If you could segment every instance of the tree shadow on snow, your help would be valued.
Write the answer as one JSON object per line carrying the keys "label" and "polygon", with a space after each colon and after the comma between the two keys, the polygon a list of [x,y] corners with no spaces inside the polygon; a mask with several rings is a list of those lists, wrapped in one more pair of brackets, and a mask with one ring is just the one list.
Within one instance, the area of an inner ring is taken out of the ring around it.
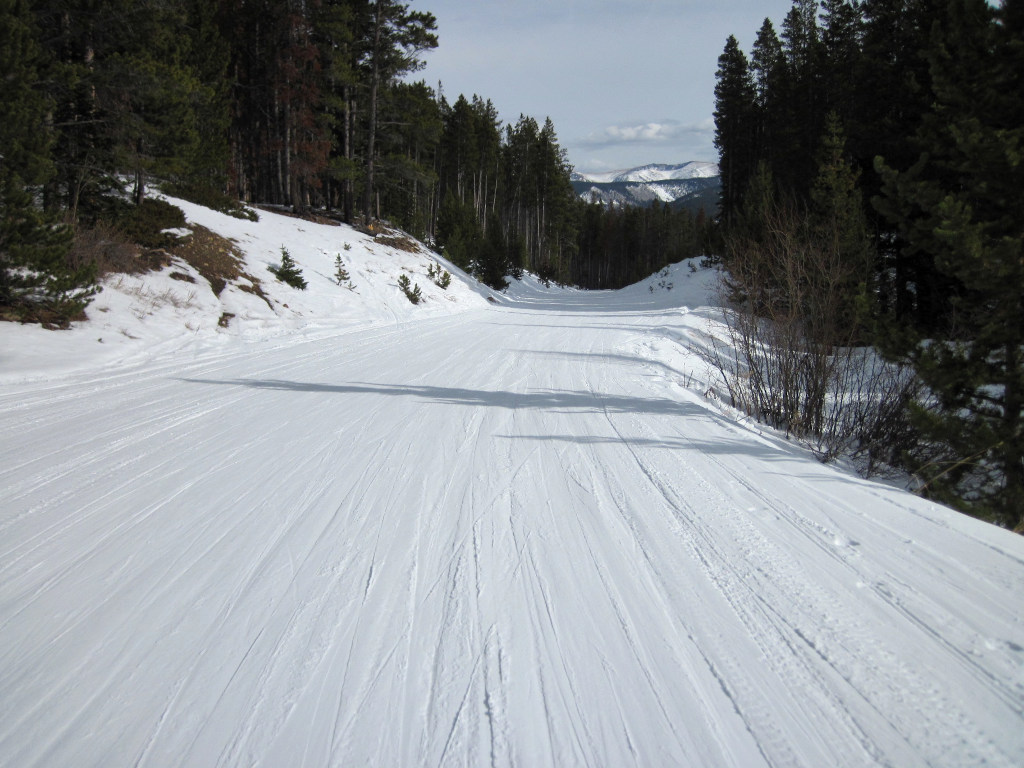
{"label": "tree shadow on snow", "polygon": [[182,379],[186,382],[196,384],[242,386],[255,389],[330,394],[364,394],[394,397],[412,397],[439,404],[492,407],[511,409],[540,409],[562,412],[622,413],[679,416],[707,416],[709,412],[697,405],[663,398],[642,398],[608,395],[599,393],[561,390],[541,390],[529,392],[493,391],[419,385],[396,385],[356,382],[349,384],[326,384],[275,379],[236,379],[230,380]]}
{"label": "tree shadow on snow", "polygon": [[775,448],[745,440],[721,440],[711,441],[677,437],[649,438],[624,435],[604,436],[563,434],[541,435],[520,435],[496,435],[496,437],[512,440],[523,440],[545,442],[562,442],[583,445],[620,445],[625,444],[635,447],[690,451],[708,454],[728,455],[747,454],[768,460],[790,457],[780,448]]}
{"label": "tree shadow on snow", "polygon": [[624,365],[634,367],[651,367],[661,369],[664,374],[669,374],[684,379],[692,377],[692,372],[688,374],[665,363],[655,359],[614,353],[591,353],[520,349],[512,349],[512,353],[527,354],[543,357],[561,358],[585,362],[608,363]]}
{"label": "tree shadow on snow", "polygon": [[[240,386],[260,390],[306,393],[415,398],[434,404],[509,409],[532,409],[564,414],[601,413],[675,417],[680,420],[691,419],[724,423],[727,429],[735,429],[728,420],[696,403],[660,398],[644,398],[610,395],[594,392],[559,390],[542,390],[527,392],[494,391],[420,385],[396,385],[356,382],[345,384],[329,384],[272,379],[181,379],[188,383],[205,385]],[[680,435],[653,438],[625,435],[604,436],[560,434],[545,435],[495,435],[501,438],[574,443],[590,445],[619,443],[677,450],[696,450],[712,454],[745,454],[771,460],[789,457],[794,449],[790,446],[762,440],[728,439],[709,442]]]}

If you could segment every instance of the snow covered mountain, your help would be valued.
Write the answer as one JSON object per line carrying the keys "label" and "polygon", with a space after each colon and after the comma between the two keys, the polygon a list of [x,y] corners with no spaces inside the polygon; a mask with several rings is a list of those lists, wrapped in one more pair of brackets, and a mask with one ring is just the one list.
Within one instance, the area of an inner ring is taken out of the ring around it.
{"label": "snow covered mountain", "polygon": [[[722,767],[1024,766],[1024,538],[832,465],[721,403],[703,352],[727,344],[712,271],[681,263],[621,291],[588,292],[544,286],[529,276],[496,295],[410,240],[264,212],[252,223],[176,201],[186,213],[192,236],[237,253],[235,276],[213,285],[205,262],[175,256],[157,273],[108,277],[85,321],[64,332],[0,322],[0,767],[221,766],[711,766]],[[269,275],[286,247],[309,284],[299,291]],[[422,288],[423,301],[413,306],[398,287],[401,275]],[[454,275],[446,290],[430,280],[440,264]],[[338,255],[349,274],[348,284],[335,278]]]}
{"label": "snow covered mountain", "polygon": [[572,173],[572,180],[602,184],[623,182],[640,183],[649,183],[717,177],[719,173],[718,165],[710,162],[692,161],[673,165],[663,164],[651,164],[626,170],[597,173]]}
{"label": "snow covered mountain", "polygon": [[694,212],[703,207],[708,212],[713,211],[717,205],[720,188],[719,170],[716,163],[692,161],[676,165],[652,164],[626,170],[598,173],[573,173],[571,179],[574,190],[581,198],[589,202],[596,201],[606,205],[649,205],[655,200],[676,207],[684,207]]}

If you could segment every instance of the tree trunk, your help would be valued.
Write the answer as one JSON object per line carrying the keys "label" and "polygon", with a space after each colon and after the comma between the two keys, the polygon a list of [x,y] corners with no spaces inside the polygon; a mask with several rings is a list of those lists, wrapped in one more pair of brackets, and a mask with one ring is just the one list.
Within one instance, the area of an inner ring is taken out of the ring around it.
{"label": "tree trunk", "polygon": [[[271,198],[276,205],[282,203],[282,193],[284,189],[284,170],[283,150],[279,147],[276,152],[276,171],[277,181],[276,188]],[[278,94],[274,94],[274,129],[278,136],[280,136],[281,111]]]}
{"label": "tree trunk", "polygon": [[1004,394],[1002,431],[1004,436],[1003,456],[1005,479],[1005,497],[1004,508],[1015,511],[1015,519],[1011,517],[1007,522],[1019,532],[1024,532],[1024,451],[1022,447],[1019,427],[1024,407],[1024,394],[1021,390],[1020,371],[1020,350],[1016,333],[1013,339],[1006,346],[1006,359],[1004,365],[1006,374]]}
{"label": "tree trunk", "polygon": [[380,68],[379,64],[382,21],[382,0],[377,0],[375,7],[374,32],[374,41],[372,51],[372,71],[370,85],[369,119],[366,168],[366,183],[364,197],[364,215],[370,217],[372,213],[372,208],[374,184],[374,168],[375,138],[377,118],[377,105],[380,74]]}
{"label": "tree trunk", "polygon": [[145,196],[145,188],[144,175],[141,168],[136,168],[135,175],[135,186],[133,196],[135,205],[139,206],[143,203]]}
{"label": "tree trunk", "polygon": [[351,175],[352,162],[354,157],[353,142],[353,123],[352,114],[354,106],[351,97],[351,86],[345,85],[344,90],[345,111],[343,137],[343,154],[348,162],[346,176],[343,185],[343,195],[344,219],[347,224],[351,224],[353,220],[354,196],[354,187]]}

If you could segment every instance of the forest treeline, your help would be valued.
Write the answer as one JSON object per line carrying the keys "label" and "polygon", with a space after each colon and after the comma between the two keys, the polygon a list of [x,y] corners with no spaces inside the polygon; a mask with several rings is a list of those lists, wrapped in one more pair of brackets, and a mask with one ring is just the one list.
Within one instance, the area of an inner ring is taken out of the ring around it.
{"label": "forest treeline", "polygon": [[61,324],[81,310],[94,290],[95,268],[73,248],[75,237],[98,225],[140,230],[139,220],[164,220],[168,214],[146,192],[156,182],[167,192],[239,214],[238,201],[323,213],[360,225],[380,218],[438,245],[455,262],[497,288],[505,285],[505,276],[526,268],[545,278],[586,287],[618,287],[700,251],[707,224],[688,213],[667,210],[606,211],[575,199],[569,179],[571,169],[551,123],[524,116],[504,126],[493,103],[480,96],[449,101],[441,91],[411,80],[438,39],[434,15],[391,0],[0,0],[0,62],[4,86],[0,94],[0,213],[0,315],[51,320]]}
{"label": "forest treeline", "polygon": [[[807,377],[798,396],[765,397],[759,415],[788,429],[820,431],[828,405],[849,395],[827,395],[820,377],[835,374],[837,351],[873,343],[894,363],[914,372],[921,389],[903,391],[890,416],[910,415],[910,429],[896,428],[889,436],[889,458],[908,461],[929,495],[1004,525],[1024,527],[1024,141],[1024,2],[972,0],[795,0],[778,30],[768,18],[760,28],[748,58],[732,35],[718,61],[715,122],[722,180],[723,261],[729,272],[731,299],[753,318],[772,318],[774,327],[797,326],[805,352],[789,364],[764,367],[778,379],[762,390],[785,391],[808,370],[807,360],[820,360],[820,374]],[[750,351],[766,349],[752,321],[739,331]]]}

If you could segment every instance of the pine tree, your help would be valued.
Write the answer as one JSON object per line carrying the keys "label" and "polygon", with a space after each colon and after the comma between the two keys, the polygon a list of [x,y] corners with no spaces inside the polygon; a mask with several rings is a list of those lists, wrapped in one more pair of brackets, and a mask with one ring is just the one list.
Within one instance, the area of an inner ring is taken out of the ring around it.
{"label": "pine tree", "polygon": [[826,112],[823,87],[824,55],[820,29],[817,23],[818,3],[814,0],[795,0],[782,25],[783,52],[785,61],[784,106],[779,134],[779,151],[773,167],[776,182],[780,188],[804,201],[808,199],[809,186],[815,175],[814,152],[807,149],[816,146],[822,134]]}
{"label": "pine tree", "polygon": [[[862,4],[862,53],[852,77],[855,99],[849,125],[849,145],[863,172],[861,183],[866,200],[873,202],[881,192],[881,180],[873,165],[875,157],[882,156],[895,167],[908,168],[920,154],[911,141],[929,107],[931,97],[929,65],[923,53],[928,47],[931,27],[945,12],[946,0],[865,0]],[[904,322],[927,326],[935,313],[929,308],[933,300],[941,303],[943,287],[935,284],[935,273],[928,259],[905,250],[893,225],[873,208],[868,211],[879,259],[879,274],[885,279],[880,286],[879,299],[885,311],[895,311]]]}
{"label": "pine tree", "polygon": [[[567,282],[576,241],[576,229],[573,217],[575,198],[570,179],[572,168],[568,162],[566,150],[559,145],[553,121],[548,117],[539,133],[534,151],[533,181],[536,186],[536,208],[534,216],[537,234],[536,249],[531,255],[534,268],[538,273],[562,283]],[[506,251],[506,269],[512,269]]]}
{"label": "pine tree", "polygon": [[504,240],[500,221],[495,213],[489,217],[486,235],[485,236],[472,266],[474,275],[485,284],[496,290],[503,290],[508,287],[507,276],[511,270],[506,245]]}
{"label": "pine tree", "polygon": [[755,93],[747,59],[734,36],[730,36],[723,51],[718,60],[715,91],[715,146],[718,150],[722,189],[721,196],[721,214],[724,222],[730,224],[739,208],[746,185],[754,166],[756,128],[754,106]]}
{"label": "pine tree", "polygon": [[96,290],[94,265],[73,266],[67,262],[72,233],[43,212],[39,202],[43,186],[55,172],[50,157],[53,136],[45,127],[50,106],[38,91],[38,70],[41,54],[32,17],[26,0],[0,0],[0,72],[4,73],[4,86],[0,91],[0,203],[0,315],[5,319],[40,320],[64,326],[83,310]]}
{"label": "pine tree", "polygon": [[337,254],[335,262],[335,281],[339,286],[350,281],[350,275],[345,267],[340,254]]}
{"label": "pine tree", "polygon": [[89,0],[40,0],[32,4],[40,29],[40,40],[46,47],[48,88],[53,101],[52,124],[56,127],[53,153],[56,175],[46,187],[47,208],[53,211],[63,208],[71,220],[77,222],[83,209],[91,215],[96,214],[102,195],[121,190],[118,169],[116,131],[121,128],[106,111],[107,106],[118,103],[113,94],[112,74],[106,65],[110,56],[126,49],[135,39],[132,21],[137,12],[131,0],[116,0],[100,3]]}
{"label": "pine tree", "polygon": [[818,172],[811,190],[810,219],[818,249],[827,256],[822,260],[832,274],[829,279],[835,283],[835,293],[828,301],[828,309],[837,327],[843,329],[855,338],[859,335],[858,297],[865,295],[870,283],[873,269],[873,257],[861,193],[858,184],[859,172],[851,163],[846,151],[844,130],[836,113],[831,111],[826,119],[826,127],[817,158]]}
{"label": "pine tree", "polygon": [[228,141],[231,118],[230,87],[228,68],[230,61],[230,50],[217,24],[216,14],[222,3],[211,3],[206,0],[184,0],[187,23],[187,32],[185,60],[189,68],[191,83],[190,95],[194,114],[194,131],[202,139],[191,145],[185,164],[183,182],[191,187],[212,190],[223,193],[226,189],[230,159]]}
{"label": "pine tree", "polygon": [[305,290],[307,286],[307,282],[304,278],[301,270],[285,247],[281,247],[281,252],[282,256],[280,265],[271,265],[268,268],[278,279],[300,290]]}
{"label": "pine tree", "polygon": [[855,97],[856,89],[850,81],[851,73],[858,69],[861,50],[862,20],[857,4],[848,0],[822,0],[822,49],[824,61],[823,83],[823,107],[830,112],[834,112],[844,125],[849,123],[855,110]]}
{"label": "pine tree", "polygon": [[388,219],[419,239],[426,239],[434,233],[433,220],[439,178],[435,168],[443,126],[442,112],[433,90],[422,81],[413,83],[398,82],[385,89],[380,106],[382,129],[378,133],[377,192],[381,206]]}
{"label": "pine tree", "polygon": [[755,91],[756,117],[756,158],[771,165],[779,153],[778,144],[782,117],[781,113],[785,72],[785,63],[781,43],[770,19],[766,18],[759,31],[752,50],[750,68]]}
{"label": "pine tree", "polygon": [[937,272],[954,286],[946,331],[938,338],[924,339],[920,333],[902,323],[885,340],[888,350],[910,361],[935,397],[931,408],[917,408],[916,419],[925,441],[919,469],[930,495],[1002,524],[1020,529],[1024,526],[1024,222],[1019,203],[1024,180],[1024,16],[1021,0],[1006,0],[997,11],[983,0],[951,0],[946,21],[936,25],[929,54],[934,107],[917,134],[923,153],[913,166],[899,170],[878,162],[885,184],[881,209],[891,218],[912,254],[928,256]]}
{"label": "pine tree", "polygon": [[445,256],[453,263],[463,269],[468,269],[475,258],[483,239],[483,232],[474,215],[471,204],[459,201],[453,190],[449,190],[440,207],[437,224],[437,241]]}
{"label": "pine tree", "polygon": [[231,53],[229,68],[233,85],[231,99],[233,108],[230,135],[233,177],[231,185],[243,199],[286,205],[301,210],[319,198],[323,176],[328,172],[331,147],[331,122],[336,104],[329,100],[330,77],[338,73],[332,58],[325,75],[323,55],[332,43],[324,38],[325,30],[338,30],[318,14],[324,4],[293,0],[266,3],[261,0],[234,0],[220,13],[221,29]]}
{"label": "pine tree", "polygon": [[368,97],[368,121],[363,214],[371,218],[374,214],[374,196],[376,180],[377,142],[379,99],[381,89],[401,76],[422,68],[421,52],[437,47],[436,18],[428,12],[409,11],[408,5],[392,0],[376,0],[370,4],[369,23],[367,27]]}
{"label": "pine tree", "polygon": [[405,273],[397,278],[397,284],[409,301],[414,305],[419,304],[422,300],[422,293],[418,284],[413,284]]}

